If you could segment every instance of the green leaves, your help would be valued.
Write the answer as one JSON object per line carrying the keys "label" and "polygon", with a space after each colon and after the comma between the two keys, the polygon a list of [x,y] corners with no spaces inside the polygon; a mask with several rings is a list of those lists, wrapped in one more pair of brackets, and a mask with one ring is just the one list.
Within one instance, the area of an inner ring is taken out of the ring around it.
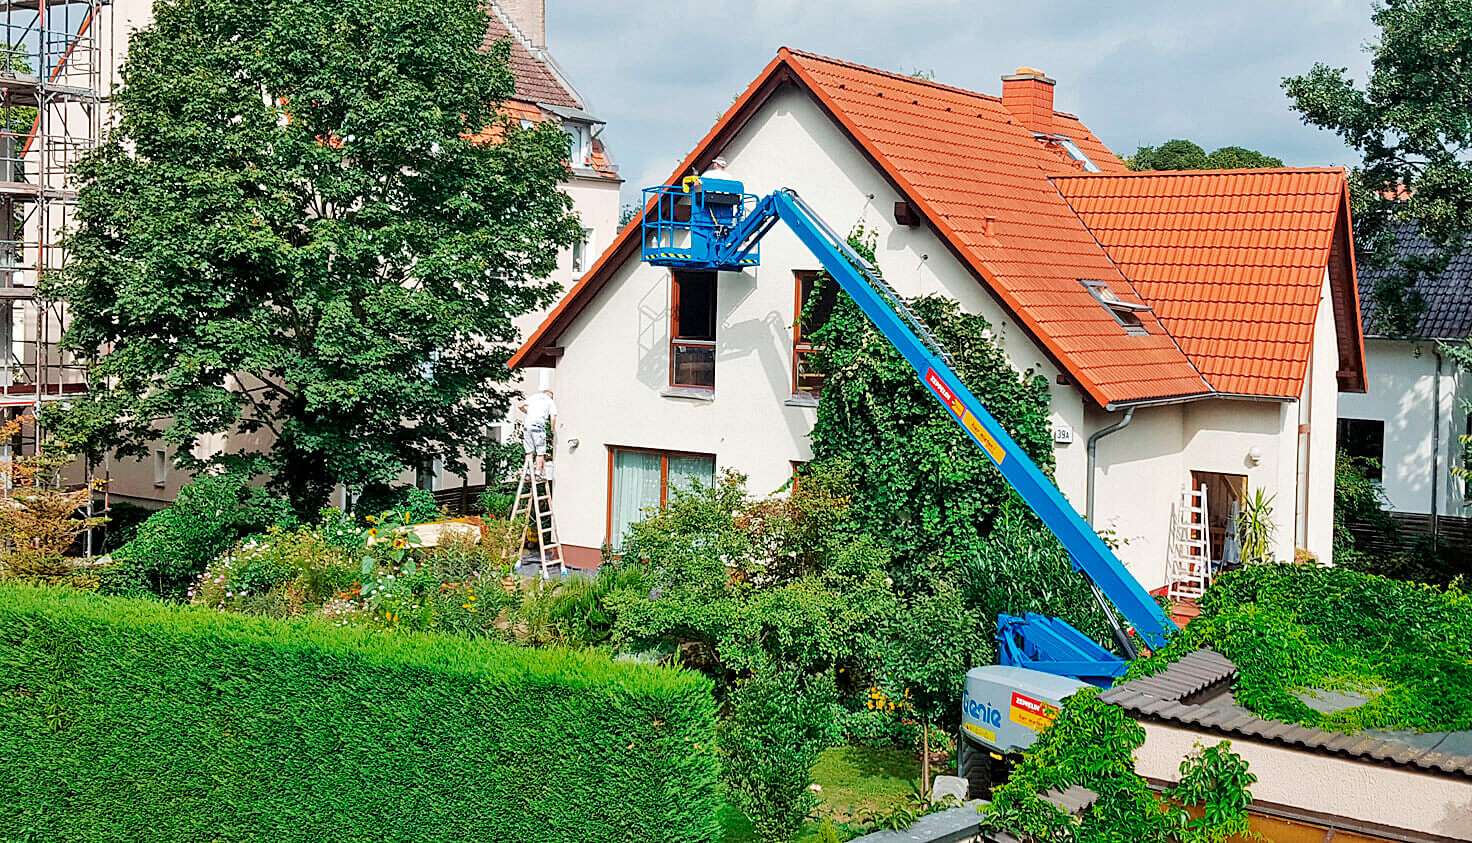
{"label": "green leaves", "polygon": [[1174,139],[1155,147],[1145,146],[1138,148],[1135,154],[1126,160],[1126,165],[1133,170],[1187,170],[1283,167],[1282,160],[1257,151],[1235,146],[1222,147],[1209,154],[1200,146],[1188,140]]}
{"label": "green leaves", "polygon": [[268,0],[244,5],[224,0],[177,0],[159,7],[153,24],[134,36],[118,97],[119,129],[78,167],[80,228],[71,239],[72,265],[53,280],[46,294],[69,301],[73,320],[63,344],[93,363],[95,391],[51,423],[93,454],[140,455],[159,434],[187,463],[196,446],[223,432],[242,453],[257,452],[304,518],[313,515],[335,483],[361,490],[436,459],[457,471],[489,443],[478,431],[508,407],[507,361],[514,317],[551,301],[556,251],[581,233],[558,184],[566,176],[566,137],[552,124],[525,131],[495,113],[513,87],[504,46],[482,53],[486,14],[474,0]]}

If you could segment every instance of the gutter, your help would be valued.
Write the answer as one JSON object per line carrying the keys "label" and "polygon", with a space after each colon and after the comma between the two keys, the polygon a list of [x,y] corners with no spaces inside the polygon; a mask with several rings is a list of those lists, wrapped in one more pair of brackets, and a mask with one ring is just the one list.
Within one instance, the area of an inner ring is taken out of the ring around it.
{"label": "gutter", "polygon": [[1437,543],[1439,535],[1439,504],[1441,408],[1441,385],[1443,370],[1443,357],[1438,346],[1434,352],[1436,361],[1436,365],[1433,384],[1432,453],[1430,524],[1433,547]]}
{"label": "gutter", "polygon": [[1095,504],[1095,484],[1097,444],[1100,439],[1124,429],[1131,423],[1136,406],[1130,406],[1125,409],[1125,414],[1119,422],[1095,432],[1087,441],[1086,508],[1085,520],[1091,527],[1095,527],[1094,520]]}

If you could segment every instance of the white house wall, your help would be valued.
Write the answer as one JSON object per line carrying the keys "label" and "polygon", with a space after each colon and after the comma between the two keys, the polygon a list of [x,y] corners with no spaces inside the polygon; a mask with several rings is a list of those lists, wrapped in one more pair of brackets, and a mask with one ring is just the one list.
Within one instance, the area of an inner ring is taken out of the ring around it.
{"label": "white house wall", "polygon": [[[718,283],[716,388],[710,398],[668,397],[670,272],[633,261],[614,269],[610,280],[555,342],[565,349],[556,374],[562,429],[556,457],[556,503],[563,541],[581,547],[598,548],[606,538],[610,445],[716,455],[717,468],[734,468],[748,475],[750,491],[761,495],[782,487],[790,475],[790,462],[811,459],[808,437],[816,412],[791,401],[791,326],[796,316],[792,270],[819,268],[816,259],[780,225],[762,243],[762,266],[743,273],[721,273]],[[731,172],[758,196],[784,186],[794,188],[839,232],[860,224],[877,233],[876,264],[901,295],[942,293],[989,320],[1013,366],[1042,374],[1050,384],[1052,425],[1073,430],[1073,444],[1055,446],[1058,485],[1081,512],[1085,504],[1087,437],[1122,416],[1086,406],[1081,390],[1057,384],[1058,369],[927,227],[907,228],[894,224],[891,211],[899,196],[840,129],[800,91],[789,88],[775,94],[723,151]],[[1096,523],[1126,542],[1119,553],[1133,572],[1149,588],[1163,584],[1171,506],[1193,469],[1243,474],[1283,502],[1278,556],[1292,558],[1297,424],[1295,402],[1214,399],[1190,404],[1139,409],[1130,427],[1100,441]],[[1247,454],[1256,445],[1263,457],[1250,466]],[[1332,439],[1333,411],[1327,417],[1325,438]]]}
{"label": "white house wall", "polygon": [[[1258,780],[1250,789],[1255,800],[1367,823],[1458,840],[1472,840],[1472,781],[1458,777],[1432,775],[1391,765],[1350,760],[1247,739],[1232,739],[1232,750],[1245,759]],[[1136,772],[1148,778],[1173,783],[1179,781],[1181,760],[1200,746],[1217,744],[1220,736],[1152,722],[1143,722],[1147,739],[1136,755]]]}
{"label": "white house wall", "polygon": [[[1435,342],[1375,339],[1365,341],[1370,390],[1364,394],[1341,396],[1338,415],[1344,418],[1385,421],[1382,487],[1393,510],[1410,513],[1431,513],[1433,477],[1435,480],[1439,515],[1472,516],[1472,507],[1467,506],[1464,482],[1452,475],[1451,468],[1460,464],[1457,436],[1466,431],[1467,415],[1463,401],[1472,400],[1472,377],[1458,370],[1453,361],[1443,359],[1439,376]],[[1440,378],[1440,408],[1436,412],[1432,402]],[[1436,469],[1432,468],[1435,449]]]}

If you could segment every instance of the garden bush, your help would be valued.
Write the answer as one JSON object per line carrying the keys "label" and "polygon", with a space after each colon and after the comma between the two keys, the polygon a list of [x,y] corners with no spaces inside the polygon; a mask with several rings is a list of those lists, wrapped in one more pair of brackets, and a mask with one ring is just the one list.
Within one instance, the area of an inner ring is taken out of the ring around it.
{"label": "garden bush", "polygon": [[[1367,728],[1411,729],[1425,731],[1472,729],[1472,597],[1455,588],[1441,589],[1345,569],[1290,565],[1260,565],[1226,573],[1213,584],[1200,603],[1202,612],[1160,654],[1133,662],[1129,677],[1152,674],[1187,653],[1208,645],[1234,661],[1240,671],[1235,691],[1239,703],[1266,718],[1349,732]],[[1367,697],[1366,703],[1327,714],[1313,709],[1294,693],[1315,690],[1359,692]]]}
{"label": "garden bush", "polygon": [[790,840],[818,802],[811,790],[812,769],[820,753],[837,741],[839,713],[832,678],[803,674],[788,667],[775,665],[738,684],[730,695],[728,712],[722,723],[720,738],[723,775],[743,812],[750,818],[760,840],[781,843]]}
{"label": "garden bush", "polygon": [[521,648],[438,635],[397,636],[235,615],[60,589],[0,585],[0,753],[8,773],[0,779],[0,826],[9,840],[28,841],[187,843],[366,841],[514,840],[529,843],[715,841],[719,803],[718,762],[711,742],[715,712],[710,683],[697,674],[646,665],[617,664],[596,653]]}
{"label": "garden bush", "polygon": [[272,527],[263,535],[250,537],[209,565],[188,594],[191,603],[216,609],[283,618],[300,615],[321,605],[335,595],[353,587],[361,577],[359,561],[340,548],[328,543],[318,531],[305,527],[290,531]]}
{"label": "garden bush", "polygon": [[110,594],[153,594],[172,599],[181,599],[206,566],[246,534],[264,531],[268,526],[295,526],[289,503],[261,487],[250,485],[249,478],[237,473],[200,476],[180,490],[174,504],[149,516],[137,529],[135,537],[112,555],[113,564],[103,572],[101,590]]}

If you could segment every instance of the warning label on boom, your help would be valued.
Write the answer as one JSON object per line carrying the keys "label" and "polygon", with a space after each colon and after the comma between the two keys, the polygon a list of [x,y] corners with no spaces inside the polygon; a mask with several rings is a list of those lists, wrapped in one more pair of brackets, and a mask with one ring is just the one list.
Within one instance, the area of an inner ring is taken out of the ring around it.
{"label": "warning label on boom", "polygon": [[1000,466],[1005,456],[1005,451],[992,435],[985,429],[975,415],[969,411],[959,397],[954,394],[934,370],[930,369],[926,371],[925,381],[947,409],[955,416],[982,447],[993,461]]}

